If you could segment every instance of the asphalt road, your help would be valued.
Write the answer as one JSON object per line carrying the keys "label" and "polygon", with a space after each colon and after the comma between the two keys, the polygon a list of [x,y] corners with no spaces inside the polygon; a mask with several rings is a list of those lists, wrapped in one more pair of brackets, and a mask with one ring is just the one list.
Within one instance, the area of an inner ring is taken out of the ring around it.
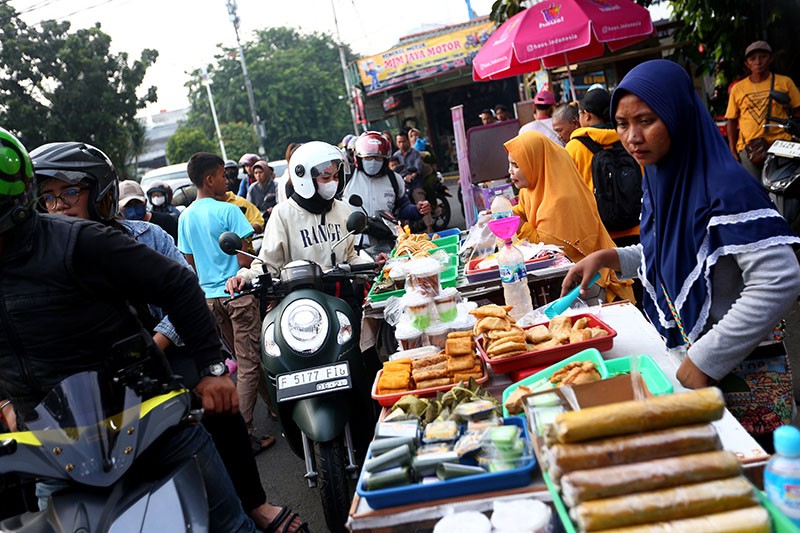
{"label": "asphalt road", "polygon": [[[276,443],[272,448],[257,456],[257,462],[262,481],[269,501],[277,505],[288,505],[310,524],[311,531],[318,533],[327,531],[317,489],[309,489],[304,479],[305,469],[304,462],[292,453],[285,439],[281,438],[279,424],[268,417],[265,406],[259,401],[256,409],[255,420],[257,431],[261,434],[269,433],[276,436]],[[800,396],[800,340],[800,307],[796,306],[787,319],[787,330],[786,343],[795,371],[794,380],[796,401]],[[464,228],[464,220],[457,197],[457,182],[448,179],[448,188],[452,194],[451,201],[452,213],[451,226]]]}

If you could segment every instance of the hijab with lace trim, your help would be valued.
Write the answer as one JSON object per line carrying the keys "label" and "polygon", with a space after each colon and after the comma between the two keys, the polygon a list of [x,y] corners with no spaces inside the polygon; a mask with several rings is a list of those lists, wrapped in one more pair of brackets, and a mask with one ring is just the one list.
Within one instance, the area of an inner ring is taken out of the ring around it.
{"label": "hijab with lace trim", "polygon": [[[614,243],[600,220],[594,197],[585,184],[568,152],[539,132],[529,130],[503,144],[529,182],[528,187],[519,191],[519,203],[513,211],[522,218],[518,237],[534,243],[540,242],[562,246],[567,257],[576,262],[595,251],[615,247]],[[630,281],[620,282],[608,268],[603,270],[599,284],[607,289],[607,301],[612,301],[614,296],[634,301]]]}
{"label": "hijab with lace trim", "polygon": [[[666,125],[670,139],[670,150],[659,162],[645,167],[641,224],[641,240],[643,259],[639,274],[645,288],[644,309],[671,348],[696,341],[704,332],[712,300],[712,270],[720,257],[761,250],[773,246],[800,242],[777,211],[760,184],[733,157],[714,121],[697,95],[689,75],[676,63],[664,60],[655,60],[640,64],[627,74],[612,96],[611,115],[613,121],[621,98],[630,93],[644,101]],[[676,322],[670,302],[681,323]]]}

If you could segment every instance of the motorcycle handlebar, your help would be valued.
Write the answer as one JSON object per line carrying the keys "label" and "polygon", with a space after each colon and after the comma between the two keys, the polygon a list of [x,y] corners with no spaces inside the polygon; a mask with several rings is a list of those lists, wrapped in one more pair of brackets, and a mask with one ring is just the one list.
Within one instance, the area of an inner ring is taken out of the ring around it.
{"label": "motorcycle handlebar", "polygon": [[352,264],[344,263],[337,265],[338,269],[344,272],[354,273],[374,271],[380,266],[374,262],[369,263],[357,264]]}

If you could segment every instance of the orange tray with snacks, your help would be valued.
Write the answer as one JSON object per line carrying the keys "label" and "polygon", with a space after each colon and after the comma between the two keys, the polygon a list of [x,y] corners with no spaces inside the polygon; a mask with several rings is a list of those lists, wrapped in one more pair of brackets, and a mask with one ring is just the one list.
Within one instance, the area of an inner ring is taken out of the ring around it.
{"label": "orange tray with snacks", "polygon": [[[456,385],[453,383],[441,386],[422,389],[415,389],[399,393],[385,394],[382,395],[377,393],[377,388],[379,380],[384,370],[379,370],[374,381],[371,393],[373,399],[377,401],[381,406],[390,407],[394,405],[399,399],[408,394],[414,394],[420,397],[434,397],[439,392],[446,392]],[[489,376],[488,371],[484,363],[480,362],[483,369],[483,375],[479,378],[475,380],[478,384],[482,384],[489,380]]]}
{"label": "orange tray with snacks", "polygon": [[[506,373],[551,365],[588,348],[594,348],[602,352],[611,349],[617,332],[594,314],[580,314],[570,317],[573,323],[580,318],[587,317],[589,320],[587,326],[591,328],[598,327],[607,331],[609,335],[605,336],[524,353],[506,358],[493,359],[488,356],[485,349],[485,340],[482,336],[476,339],[477,350],[484,362],[490,366],[495,373]],[[549,326],[549,321],[529,326],[534,327],[538,325]]]}

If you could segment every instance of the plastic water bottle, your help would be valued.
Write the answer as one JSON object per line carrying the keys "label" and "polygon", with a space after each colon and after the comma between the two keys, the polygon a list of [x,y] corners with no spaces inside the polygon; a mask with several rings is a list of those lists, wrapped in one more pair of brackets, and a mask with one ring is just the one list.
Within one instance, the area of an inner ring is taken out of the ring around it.
{"label": "plastic water bottle", "polygon": [[504,196],[500,190],[496,190],[495,193],[494,199],[492,200],[490,209],[491,209],[493,219],[497,219],[509,217],[513,215],[513,207],[508,198]]}
{"label": "plastic water bottle", "polygon": [[509,314],[517,321],[526,314],[533,310],[532,301],[527,279],[527,272],[522,253],[512,243],[510,239],[504,243],[497,256],[499,271],[504,291],[505,304],[513,306]]}
{"label": "plastic water bottle", "polygon": [[775,453],[768,462],[764,476],[764,485],[768,498],[796,525],[800,526],[800,430],[793,426],[781,426],[773,434]]}

